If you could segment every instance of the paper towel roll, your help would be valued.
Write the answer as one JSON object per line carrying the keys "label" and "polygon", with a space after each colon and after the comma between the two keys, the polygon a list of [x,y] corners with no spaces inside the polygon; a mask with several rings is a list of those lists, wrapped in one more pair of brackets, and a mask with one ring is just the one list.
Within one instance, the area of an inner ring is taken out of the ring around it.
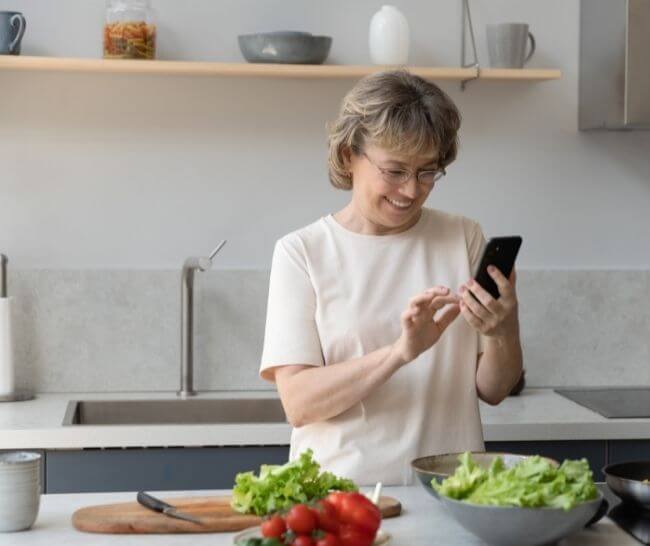
{"label": "paper towel roll", "polygon": [[15,390],[14,350],[12,334],[11,315],[12,297],[0,298],[0,395],[12,394]]}

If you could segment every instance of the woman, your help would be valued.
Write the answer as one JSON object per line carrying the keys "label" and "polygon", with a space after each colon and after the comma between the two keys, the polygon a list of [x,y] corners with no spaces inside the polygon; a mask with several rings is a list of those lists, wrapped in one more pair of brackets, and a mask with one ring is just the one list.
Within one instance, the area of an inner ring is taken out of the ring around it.
{"label": "woman", "polygon": [[276,243],[272,264],[261,377],[276,383],[288,420],[293,426],[290,459],[309,447],[324,468],[363,484],[406,484],[411,482],[410,460],[420,455],[484,449],[477,398],[498,405],[518,380],[522,368],[514,274],[509,281],[498,271],[490,271],[502,295],[496,301],[470,278],[485,241],[479,224],[466,218],[422,207],[433,187],[456,157],[460,114],[449,97],[436,86],[403,70],[372,75],[360,81],[345,97],[340,113],[329,134],[329,176],[334,187],[351,191],[350,203],[341,210],[285,236]]}

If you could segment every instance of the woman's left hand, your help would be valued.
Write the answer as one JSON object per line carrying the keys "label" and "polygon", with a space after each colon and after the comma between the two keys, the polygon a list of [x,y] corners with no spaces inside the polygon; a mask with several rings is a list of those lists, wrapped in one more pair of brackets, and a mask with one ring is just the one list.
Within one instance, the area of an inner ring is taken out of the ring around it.
{"label": "woman's left hand", "polygon": [[488,272],[497,285],[500,295],[499,299],[494,298],[472,278],[459,289],[461,297],[460,306],[461,313],[468,323],[483,335],[490,337],[504,337],[515,336],[519,333],[518,310],[518,302],[516,292],[516,274],[514,268],[508,280],[499,269],[494,266],[489,266]]}

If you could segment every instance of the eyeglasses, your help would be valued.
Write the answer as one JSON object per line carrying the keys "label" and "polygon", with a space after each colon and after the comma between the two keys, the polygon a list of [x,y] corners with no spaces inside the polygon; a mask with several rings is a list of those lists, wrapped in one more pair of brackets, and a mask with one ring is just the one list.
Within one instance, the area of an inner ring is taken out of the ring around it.
{"label": "eyeglasses", "polygon": [[383,180],[387,183],[394,186],[399,186],[407,182],[411,177],[415,175],[417,181],[428,189],[431,189],[437,181],[441,179],[446,173],[445,169],[425,170],[421,170],[414,172],[403,169],[391,169],[383,168],[376,164],[363,150],[361,154],[374,166],[381,172]]}

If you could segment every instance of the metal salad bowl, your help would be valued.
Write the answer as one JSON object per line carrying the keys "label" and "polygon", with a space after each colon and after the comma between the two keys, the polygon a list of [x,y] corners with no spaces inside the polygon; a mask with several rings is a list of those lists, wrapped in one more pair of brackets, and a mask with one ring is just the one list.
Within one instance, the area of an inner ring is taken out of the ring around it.
{"label": "metal salad bowl", "polygon": [[634,461],[607,465],[603,469],[606,478],[606,482],[610,489],[627,504],[631,504],[646,510],[650,510],[650,483],[644,483],[644,480],[650,480],[650,461]]}
{"label": "metal salad bowl", "polygon": [[[599,491],[596,499],[584,502],[567,511],[554,508],[533,508],[509,507],[473,504],[452,499],[436,493],[431,486],[432,478],[439,482],[455,472],[461,453],[453,453],[417,458],[410,463],[419,481],[428,493],[440,501],[451,516],[467,530],[489,544],[504,546],[536,546],[555,542],[597,521],[606,514],[609,505]],[[486,452],[472,452],[472,459],[483,468],[488,469],[496,456],[501,456],[506,467],[510,468],[530,456],[508,453]],[[560,466],[557,460],[546,458],[553,466]]]}
{"label": "metal salad bowl", "polygon": [[[438,499],[438,495],[431,486],[431,481],[435,478],[437,482],[441,482],[446,478],[454,473],[459,463],[458,458],[463,453],[451,453],[417,458],[412,461],[411,465],[419,481],[428,493]],[[525,455],[508,453],[492,452],[471,452],[472,459],[482,468],[488,469],[496,457],[501,457],[508,469],[531,456]],[[549,458],[545,458],[554,466],[559,466],[558,461]]]}
{"label": "metal salad bowl", "polygon": [[439,499],[453,518],[467,530],[489,544],[503,546],[538,546],[553,543],[597,521],[606,513],[608,506],[602,494],[598,491],[598,498],[581,503],[569,510],[554,508],[530,508],[478,505],[452,499],[441,495]]}

